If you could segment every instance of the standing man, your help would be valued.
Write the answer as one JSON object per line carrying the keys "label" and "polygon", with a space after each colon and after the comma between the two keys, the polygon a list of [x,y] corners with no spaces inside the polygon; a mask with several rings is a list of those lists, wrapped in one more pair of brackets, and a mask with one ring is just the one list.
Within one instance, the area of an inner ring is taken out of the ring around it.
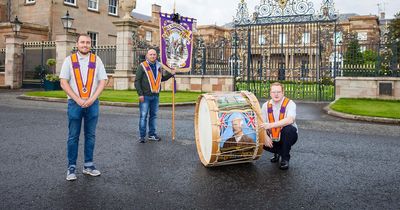
{"label": "standing man", "polygon": [[139,98],[140,117],[139,124],[140,137],[139,142],[141,143],[145,143],[146,132],[147,122],[147,117],[149,113],[149,125],[148,140],[159,141],[162,139],[156,134],[156,124],[157,114],[159,106],[159,92],[161,88],[161,82],[167,80],[172,77],[175,73],[175,71],[169,72],[165,71],[165,75],[161,69],[161,65],[157,60],[157,52],[153,49],[149,49],[146,55],[146,60],[141,63],[138,67],[136,72],[135,85]]}
{"label": "standing man", "polygon": [[85,139],[84,148],[84,161],[83,174],[94,176],[100,176],[100,171],[95,168],[93,161],[93,155],[95,144],[95,138],[96,126],[98,121],[99,111],[99,102],[98,98],[106,85],[107,76],[104,65],[99,57],[90,52],[91,46],[91,38],[86,34],[82,34],[77,36],[77,41],[76,45],[78,52],[72,54],[65,59],[60,74],[60,82],[61,86],[68,96],[68,127],[69,129],[67,145],[68,170],[66,179],[69,181],[76,180],[76,164],[78,153],[79,138],[81,129],[82,119],[84,123],[84,135]]}
{"label": "standing man", "polygon": [[280,161],[280,169],[284,170],[289,168],[290,152],[291,146],[295,144],[298,138],[297,130],[297,126],[295,122],[296,114],[296,104],[291,100],[285,97],[284,96],[284,86],[280,83],[276,82],[271,84],[271,88],[270,93],[271,99],[262,105],[262,116],[265,123],[261,125],[261,128],[267,129],[267,133],[270,138],[267,138],[266,145],[264,149],[275,154],[270,161],[274,163]]}

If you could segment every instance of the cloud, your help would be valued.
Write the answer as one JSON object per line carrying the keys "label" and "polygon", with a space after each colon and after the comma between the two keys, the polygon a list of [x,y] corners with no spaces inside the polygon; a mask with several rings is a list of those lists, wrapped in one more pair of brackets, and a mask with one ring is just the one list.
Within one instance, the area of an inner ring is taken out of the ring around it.
{"label": "cloud", "polygon": [[[180,13],[181,15],[196,18],[199,25],[213,24],[222,25],[226,23],[231,22],[236,14],[238,4],[240,0],[176,0],[176,12]],[[362,15],[370,15],[368,14],[378,15],[378,3],[384,4],[387,18],[393,18],[395,13],[400,11],[400,1],[398,0],[334,0],[335,8],[339,13],[356,13]],[[151,1],[137,1],[137,8],[133,11],[150,16],[152,3],[159,4],[162,8],[162,12],[172,13],[174,4],[174,0],[155,0]],[[254,12],[255,6],[259,4],[260,0],[246,0],[250,14]],[[316,12],[320,10],[322,0],[304,0],[313,3],[313,6]]]}

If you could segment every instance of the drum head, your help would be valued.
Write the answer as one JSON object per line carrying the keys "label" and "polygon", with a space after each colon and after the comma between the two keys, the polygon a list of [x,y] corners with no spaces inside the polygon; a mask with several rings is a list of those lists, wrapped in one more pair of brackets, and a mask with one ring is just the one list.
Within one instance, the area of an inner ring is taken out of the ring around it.
{"label": "drum head", "polygon": [[204,159],[207,163],[210,162],[211,157],[212,153],[212,124],[210,114],[210,112],[207,101],[205,97],[203,97],[200,102],[198,113],[198,124],[196,125],[198,130],[198,135],[201,153]]}

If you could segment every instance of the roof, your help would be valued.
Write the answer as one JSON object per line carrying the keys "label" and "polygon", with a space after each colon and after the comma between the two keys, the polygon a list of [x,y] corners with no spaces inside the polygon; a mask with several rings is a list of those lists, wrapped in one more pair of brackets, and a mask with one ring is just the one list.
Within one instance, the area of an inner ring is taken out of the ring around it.
{"label": "roof", "polygon": [[142,20],[145,21],[150,21],[153,19],[151,18],[153,17],[142,14],[134,12],[132,12],[131,15],[133,17],[136,19]]}
{"label": "roof", "polygon": [[339,14],[339,16],[338,20],[341,21],[345,21],[350,19],[348,18],[355,16],[359,16],[359,14],[355,13],[346,13],[342,14]]}

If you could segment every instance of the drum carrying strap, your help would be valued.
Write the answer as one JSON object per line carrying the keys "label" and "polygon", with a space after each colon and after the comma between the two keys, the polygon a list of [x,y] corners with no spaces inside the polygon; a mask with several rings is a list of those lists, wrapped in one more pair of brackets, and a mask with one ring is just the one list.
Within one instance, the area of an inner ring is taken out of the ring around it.
{"label": "drum carrying strap", "polygon": [[[286,98],[285,97],[281,107],[279,115],[279,120],[280,120],[284,119],[286,111],[286,108],[290,100],[291,99]],[[272,128],[271,130],[272,140],[275,141],[279,141],[280,139],[280,133],[282,128],[280,127],[276,128]],[[274,123],[275,121],[275,117],[274,119],[272,104],[270,100],[267,107],[268,117],[269,123]]]}

